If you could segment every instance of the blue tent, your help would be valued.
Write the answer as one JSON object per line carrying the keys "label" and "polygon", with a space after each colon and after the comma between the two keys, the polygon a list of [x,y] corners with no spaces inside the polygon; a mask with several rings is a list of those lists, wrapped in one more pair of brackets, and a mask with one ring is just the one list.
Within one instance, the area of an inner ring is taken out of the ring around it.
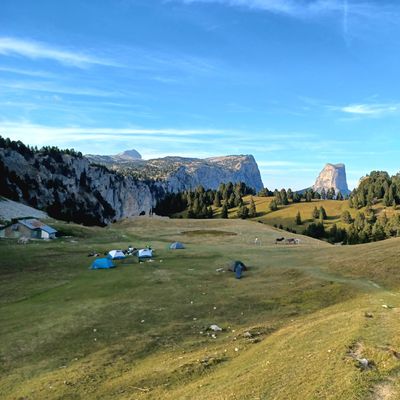
{"label": "blue tent", "polygon": [[171,249],[185,249],[185,246],[180,242],[176,242],[172,243],[169,247]]}
{"label": "blue tent", "polygon": [[94,260],[91,266],[91,269],[105,269],[114,268],[115,266],[112,261],[108,258],[99,258],[95,260]]}
{"label": "blue tent", "polygon": [[241,279],[242,275],[243,268],[241,264],[238,264],[236,267],[234,273],[235,271],[236,279]]}

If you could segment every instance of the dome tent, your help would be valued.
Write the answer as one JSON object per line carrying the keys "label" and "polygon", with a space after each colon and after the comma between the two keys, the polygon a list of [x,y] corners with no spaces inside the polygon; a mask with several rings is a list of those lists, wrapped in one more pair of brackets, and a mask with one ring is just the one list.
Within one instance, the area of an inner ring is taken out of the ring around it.
{"label": "dome tent", "polygon": [[151,258],[153,255],[153,250],[150,248],[146,248],[138,250],[138,258],[140,259],[147,258]]}
{"label": "dome tent", "polygon": [[185,249],[185,246],[180,242],[176,242],[172,243],[169,247],[169,249]]}
{"label": "dome tent", "polygon": [[229,271],[235,272],[236,270],[239,266],[241,267],[243,271],[247,271],[247,267],[246,266],[242,261],[237,260],[232,262],[229,265]]}
{"label": "dome tent", "polygon": [[123,250],[112,250],[108,252],[108,257],[112,259],[123,259],[125,258],[125,254],[121,251]]}
{"label": "dome tent", "polygon": [[236,260],[230,264],[229,270],[235,273],[235,275],[237,279],[241,279],[243,271],[247,271],[247,268],[243,262]]}
{"label": "dome tent", "polygon": [[115,266],[109,258],[99,258],[95,260],[94,260],[91,266],[91,269],[105,269],[114,268]]}

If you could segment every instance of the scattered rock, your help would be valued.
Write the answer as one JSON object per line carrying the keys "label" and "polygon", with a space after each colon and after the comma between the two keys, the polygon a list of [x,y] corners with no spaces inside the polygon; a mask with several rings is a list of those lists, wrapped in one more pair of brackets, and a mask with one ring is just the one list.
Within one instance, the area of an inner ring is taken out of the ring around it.
{"label": "scattered rock", "polygon": [[373,360],[369,360],[365,358],[357,358],[356,360],[357,362],[356,367],[363,371],[374,369],[376,366],[375,362]]}
{"label": "scattered rock", "polygon": [[210,325],[209,329],[215,332],[222,331],[222,328],[215,324],[211,324],[213,325]]}
{"label": "scattered rock", "polygon": [[365,312],[365,314],[364,314],[366,318],[373,318],[373,314],[369,312]]}

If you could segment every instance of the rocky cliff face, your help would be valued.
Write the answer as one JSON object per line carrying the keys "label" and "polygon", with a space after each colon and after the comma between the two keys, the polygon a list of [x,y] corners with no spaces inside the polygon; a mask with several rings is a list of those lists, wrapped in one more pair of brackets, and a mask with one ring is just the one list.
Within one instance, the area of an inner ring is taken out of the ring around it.
{"label": "rocky cliff face", "polygon": [[0,194],[48,212],[52,217],[90,224],[106,224],[126,217],[149,213],[155,204],[154,198],[148,185],[131,177],[124,177],[117,173],[108,171],[105,167],[92,166],[86,158],[55,151],[45,152],[22,152],[7,148],[0,148]]}
{"label": "rocky cliff face", "polygon": [[320,193],[323,189],[326,191],[332,188],[334,188],[337,194],[339,191],[344,195],[351,194],[347,184],[345,165],[343,164],[330,164],[328,163],[320,173],[315,183],[312,188],[316,191]]}
{"label": "rocky cliff face", "polygon": [[20,142],[14,142],[0,138],[0,195],[23,203],[47,212],[52,217],[90,225],[99,224],[106,224],[126,217],[149,214],[157,201],[162,198],[169,192],[177,192],[194,188],[201,185],[207,189],[217,189],[220,183],[243,182],[257,191],[263,188],[259,170],[254,158],[248,155],[220,157],[204,159],[169,157],[146,161],[139,159],[140,155],[133,149],[115,156],[84,156],[71,150],[63,151],[53,147],[47,147],[38,151],[28,147]]}
{"label": "rocky cliff face", "polygon": [[[217,189],[220,183],[233,182],[231,183],[242,182],[258,191],[263,188],[263,184],[257,164],[253,156],[249,155],[236,155],[231,156],[217,157],[203,159],[175,157],[169,157],[147,160],[133,160],[129,162],[108,162],[104,159],[102,163],[110,168],[124,173],[124,175],[131,175],[139,179],[157,181],[157,185],[167,192],[177,192],[193,188],[200,185],[207,189]],[[101,160],[96,156],[86,156],[90,161],[95,162]]]}

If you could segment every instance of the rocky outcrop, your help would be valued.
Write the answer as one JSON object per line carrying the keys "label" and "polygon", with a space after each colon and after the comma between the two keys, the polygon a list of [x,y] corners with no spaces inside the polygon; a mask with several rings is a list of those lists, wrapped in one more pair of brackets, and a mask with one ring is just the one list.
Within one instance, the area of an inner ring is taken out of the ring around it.
{"label": "rocky outcrop", "polygon": [[342,195],[346,195],[351,194],[347,184],[345,165],[343,164],[333,164],[327,163],[323,169],[320,173],[312,189],[320,193],[324,190],[327,191],[332,188],[334,188],[336,193],[341,192]]}
{"label": "rocky outcrop", "polygon": [[[156,181],[158,186],[167,192],[177,192],[194,188],[201,185],[206,189],[217,189],[220,183],[233,182],[231,183],[242,182],[256,191],[263,189],[263,184],[257,163],[252,155],[233,155],[231,156],[216,157],[204,159],[175,157],[169,157],[147,160],[133,160],[130,162],[108,162],[104,159],[103,164],[126,175],[131,175],[139,179]],[[99,160],[98,156],[86,156],[91,161]]]}
{"label": "rocky outcrop", "polygon": [[89,154],[85,156],[91,163],[100,164],[104,164],[108,165],[129,163],[137,160],[141,160],[142,158],[141,154],[137,151],[133,149],[114,155],[99,155]]}
{"label": "rocky outcrop", "polygon": [[106,224],[127,217],[150,213],[155,201],[150,189],[149,185],[129,176],[123,176],[104,167],[91,165],[86,158],[55,150],[34,152],[30,151],[19,151],[8,148],[0,148],[0,194],[47,212],[51,217],[89,224]]}

